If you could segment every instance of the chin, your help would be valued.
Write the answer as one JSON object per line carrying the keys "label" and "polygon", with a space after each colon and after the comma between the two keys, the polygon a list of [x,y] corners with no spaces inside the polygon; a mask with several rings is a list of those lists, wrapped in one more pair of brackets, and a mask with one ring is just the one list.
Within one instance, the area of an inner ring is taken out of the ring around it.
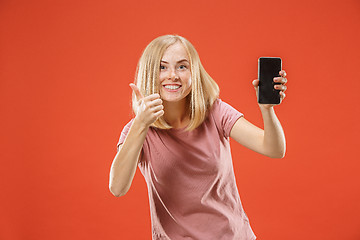
{"label": "chin", "polygon": [[172,96],[166,93],[161,93],[160,95],[162,100],[165,101],[171,102],[176,101],[178,101],[182,99],[182,96],[174,96],[174,95]]}
{"label": "chin", "polygon": [[177,91],[179,92],[173,91],[167,91],[163,89],[160,92],[161,99],[164,101],[171,102],[177,102],[185,100],[188,96],[189,96],[190,92],[186,93],[182,91]]}
{"label": "chin", "polygon": [[184,99],[185,98],[168,98],[164,97],[166,98],[162,98],[163,101],[168,102],[178,102]]}

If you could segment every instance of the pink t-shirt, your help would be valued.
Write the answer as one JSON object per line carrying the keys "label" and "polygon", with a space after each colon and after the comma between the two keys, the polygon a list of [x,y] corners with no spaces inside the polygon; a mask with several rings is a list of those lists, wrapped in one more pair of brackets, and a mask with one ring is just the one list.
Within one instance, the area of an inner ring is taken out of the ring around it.
{"label": "pink t-shirt", "polygon": [[[243,114],[218,98],[212,108],[207,119],[195,130],[188,132],[183,129],[176,129],[164,130],[150,127],[143,145],[141,157],[138,166],[147,183],[150,207],[152,227],[152,236],[153,240],[166,239],[176,240],[181,239],[216,240],[251,240],[256,238],[250,226],[248,218],[243,209],[236,184],[231,156],[229,138],[230,132],[234,124]],[[133,119],[123,128],[118,145],[123,143],[132,123]]]}

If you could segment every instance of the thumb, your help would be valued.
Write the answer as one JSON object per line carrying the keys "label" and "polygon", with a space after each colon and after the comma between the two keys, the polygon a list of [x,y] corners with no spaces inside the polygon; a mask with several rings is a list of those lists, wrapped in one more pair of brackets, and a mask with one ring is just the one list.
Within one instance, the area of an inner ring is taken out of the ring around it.
{"label": "thumb", "polygon": [[258,91],[259,81],[260,80],[256,79],[252,81],[252,83],[255,89],[256,95],[258,98]]}
{"label": "thumb", "polygon": [[135,84],[131,83],[128,85],[131,87],[135,94],[137,99],[139,100],[145,97],[141,94],[141,93],[139,89]]}
{"label": "thumb", "polygon": [[257,79],[256,79],[252,81],[252,83],[256,90],[256,88],[257,88],[259,84],[259,80]]}

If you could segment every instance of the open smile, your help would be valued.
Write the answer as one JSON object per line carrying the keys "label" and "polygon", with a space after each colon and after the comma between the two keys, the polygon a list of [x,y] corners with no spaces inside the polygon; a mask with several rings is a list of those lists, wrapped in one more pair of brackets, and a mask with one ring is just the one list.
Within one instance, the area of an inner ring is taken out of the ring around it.
{"label": "open smile", "polygon": [[171,92],[175,92],[179,91],[179,90],[182,86],[183,85],[173,84],[165,84],[167,85],[163,85],[163,87],[166,91]]}

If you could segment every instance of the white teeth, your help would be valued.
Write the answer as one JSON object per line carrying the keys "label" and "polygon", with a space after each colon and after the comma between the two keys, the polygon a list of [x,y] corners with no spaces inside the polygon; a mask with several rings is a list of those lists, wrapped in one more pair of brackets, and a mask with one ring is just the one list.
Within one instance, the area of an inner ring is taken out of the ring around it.
{"label": "white teeth", "polygon": [[180,86],[178,85],[165,85],[164,87],[168,89],[174,90],[180,88]]}

